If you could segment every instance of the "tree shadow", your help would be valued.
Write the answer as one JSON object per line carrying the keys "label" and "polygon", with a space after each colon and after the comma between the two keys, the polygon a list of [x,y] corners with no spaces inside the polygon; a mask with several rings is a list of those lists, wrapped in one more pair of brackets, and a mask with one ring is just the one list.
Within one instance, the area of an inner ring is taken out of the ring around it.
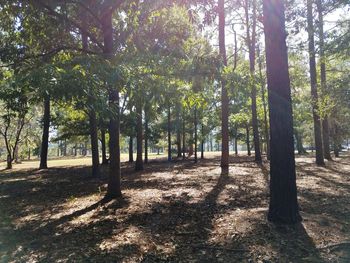
{"label": "tree shadow", "polygon": [[[147,167],[145,172],[139,173],[133,172],[132,166],[123,166],[123,184],[128,190],[126,199],[105,203],[101,200],[92,204],[64,215],[57,219],[39,220],[15,231],[19,237],[16,246],[22,246],[24,255],[37,254],[39,261],[56,261],[63,260],[107,262],[124,260],[150,262],[243,262],[323,262],[320,252],[302,224],[291,226],[274,225],[266,221],[268,169],[265,165],[259,166],[249,160],[233,165],[228,175],[219,175],[219,161],[214,159],[201,162],[195,165],[191,162],[177,162],[169,167],[164,163],[155,163]],[[53,175],[38,175],[38,180],[44,179],[40,195],[34,194],[28,198],[28,191],[16,199],[17,189],[21,181],[11,183],[7,186],[1,185],[1,191],[8,186],[5,194],[10,196],[5,200],[17,209],[24,209],[26,205],[36,206],[36,198],[39,205],[52,206],[61,202],[70,196],[87,196],[103,183],[92,180],[84,181],[83,170],[75,169]],[[303,199],[303,211],[317,217],[323,213],[330,214],[333,210],[331,197],[325,193],[318,193],[303,191],[300,195]],[[167,198],[153,199],[145,208],[131,209],[134,201],[131,195],[147,189],[158,189],[165,192],[171,190]],[[190,172],[204,166],[206,175],[190,178],[185,174],[180,177],[165,174],[160,180],[152,179],[151,173],[160,173],[163,168],[174,174],[178,171]],[[229,224],[233,228],[239,228],[243,223],[247,226],[246,230],[236,232],[233,237],[227,236]],[[185,193],[191,188],[204,192],[195,201]],[[223,228],[223,242],[216,237],[219,230],[216,222],[226,218]],[[142,235],[137,237],[131,232],[125,235],[129,228],[136,228]],[[250,174],[237,172],[242,168],[253,168],[261,172],[254,174],[256,170],[249,170]],[[80,223],[78,219],[89,213],[89,221]],[[321,205],[316,200],[329,199],[329,204]],[[108,249],[100,248],[106,242],[113,245]],[[158,249],[165,244],[169,244],[169,251]],[[150,248],[144,249],[142,242],[150,244]],[[253,183],[258,180],[263,182],[259,185]],[[346,197],[340,201],[347,204]],[[319,176],[306,171],[311,176]],[[56,181],[61,182],[55,187]],[[329,182],[336,187],[335,182]],[[213,169],[218,170],[212,174]],[[206,183],[206,188],[202,187]]]}

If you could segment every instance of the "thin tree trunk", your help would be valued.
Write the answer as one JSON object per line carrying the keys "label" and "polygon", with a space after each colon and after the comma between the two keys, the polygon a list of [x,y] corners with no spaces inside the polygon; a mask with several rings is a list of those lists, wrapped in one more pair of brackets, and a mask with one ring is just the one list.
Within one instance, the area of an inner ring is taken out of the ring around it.
{"label": "thin tree trunk", "polygon": [[246,128],[246,138],[247,152],[248,156],[251,156],[250,141],[250,136],[249,125],[247,125]]}
{"label": "thin tree trunk", "polygon": [[201,127],[201,159],[204,159],[204,126],[202,122]]}
{"label": "thin tree trunk", "polygon": [[140,171],[144,169],[143,165],[142,152],[143,135],[142,115],[142,100],[140,95],[139,93],[139,98],[137,103],[136,104],[137,125],[137,155],[136,159],[135,168],[136,171]]}
{"label": "thin tree trunk", "polygon": [[194,139],[193,138],[193,131],[191,128],[190,133],[190,138],[189,147],[189,151],[188,155],[189,157],[193,155],[194,151],[193,144]]}
{"label": "thin tree trunk", "polygon": [[102,158],[102,165],[104,165],[108,164],[108,161],[106,153],[106,133],[105,129],[101,129],[101,142]]}
{"label": "thin tree trunk", "polygon": [[177,157],[180,158],[181,158],[182,154],[181,149],[181,131],[180,114],[180,105],[177,105],[176,118],[177,128],[176,126],[177,130]]}
{"label": "thin tree trunk", "polygon": [[[323,16],[323,10],[322,1],[320,0],[316,0],[318,12],[319,22],[318,20],[319,28],[319,43],[320,65],[320,79],[321,89],[322,95],[323,95],[327,94],[326,71],[326,67],[324,49],[324,30],[323,25],[324,27]],[[330,152],[329,126],[328,120],[328,116],[325,116],[323,120],[322,121],[322,135],[323,143],[324,157],[328,160],[332,160]]]}
{"label": "thin tree trunk", "polygon": [[197,144],[198,140],[197,123],[198,122],[197,117],[197,108],[195,105],[194,112],[194,146],[195,144],[194,151],[194,161],[196,164],[198,160],[197,153],[198,148]]}
{"label": "thin tree trunk", "polygon": [[[67,140],[65,137],[63,147],[63,156],[67,156]],[[88,151],[86,150],[87,148],[85,143],[85,156],[87,153],[86,152]]]}
{"label": "thin tree trunk", "polygon": [[[98,138],[98,131],[96,114],[95,109],[91,107],[88,114],[89,115],[90,137],[91,144],[92,166],[92,177],[98,177],[100,176],[99,167],[99,159]],[[83,53],[85,54],[88,48],[88,39],[87,35],[83,32],[82,33],[82,41]],[[86,25],[86,18],[84,15],[82,18],[82,22],[85,27]]]}
{"label": "thin tree trunk", "polygon": [[[228,94],[225,82],[222,78],[221,80],[221,87],[222,85],[221,94],[221,128],[222,142],[221,157],[221,161],[222,173],[228,173],[229,161],[229,129],[228,125],[229,107],[229,103]],[[222,60],[223,66],[227,66],[227,62],[225,42],[225,0],[218,0],[218,5],[219,27],[219,47],[220,55]]]}
{"label": "thin tree trunk", "polygon": [[182,158],[185,159],[186,150],[185,146],[186,148],[186,139],[185,124],[185,113],[183,112],[182,128]]}
{"label": "thin tree trunk", "polygon": [[46,169],[48,168],[47,164],[48,150],[49,134],[50,122],[50,96],[45,96],[44,103],[44,107],[43,126],[42,140],[41,147],[40,158],[40,162],[39,169]]}
{"label": "thin tree trunk", "polygon": [[99,167],[99,158],[98,139],[98,131],[96,115],[94,109],[91,109],[89,113],[90,136],[91,142],[92,163],[92,176],[94,177],[98,177],[100,176]]}
{"label": "thin tree trunk", "polygon": [[268,98],[269,102],[270,132],[271,139],[270,148],[270,200],[268,218],[270,221],[284,223],[296,223],[301,221],[297,199],[296,177],[294,153],[293,128],[293,122],[291,94],[288,66],[288,57],[287,53],[285,23],[284,4],[284,0],[263,0],[263,9],[265,40],[267,69],[267,77],[269,94]]}
{"label": "thin tree trunk", "polygon": [[148,161],[148,113],[146,109],[145,110],[145,131],[144,140],[145,154],[144,161],[147,165]]}
{"label": "thin tree trunk", "polygon": [[[106,197],[108,199],[120,197],[122,196],[120,180],[121,175],[120,166],[120,120],[119,97],[119,92],[117,88],[109,86],[109,108],[112,114],[111,115],[109,125],[109,149],[110,157],[109,174],[107,190]],[[113,37],[112,14],[112,10],[107,10],[102,18],[103,20],[102,22],[104,42],[104,53],[107,59],[112,59],[113,53]]]}
{"label": "thin tree trunk", "polygon": [[262,161],[260,149],[259,132],[258,127],[257,108],[256,99],[257,93],[255,79],[255,62],[256,54],[255,56],[256,40],[256,0],[253,0],[253,7],[252,5],[253,12],[252,31],[252,35],[250,38],[249,14],[249,1],[247,0],[244,2],[246,3],[245,7],[246,25],[247,43],[249,52],[250,70],[250,75],[251,97],[252,105],[251,103],[252,117],[253,139],[254,139],[255,161],[259,163]]}
{"label": "thin tree trunk", "polygon": [[270,138],[268,129],[267,110],[267,105],[265,95],[265,83],[262,72],[262,63],[259,50],[259,46],[257,50],[258,54],[258,57],[259,73],[261,81],[261,94],[263,107],[264,115],[264,132],[266,143],[266,150],[267,160],[270,160]]}
{"label": "thin tree trunk", "polygon": [[12,159],[10,154],[8,154],[7,157],[7,164],[6,169],[12,169],[13,165],[12,167]]}
{"label": "thin tree trunk", "polygon": [[296,143],[298,154],[305,154],[306,152],[305,148],[303,146],[302,136],[300,134],[297,130],[294,130],[295,137],[296,139]]}
{"label": "thin tree trunk", "polygon": [[235,136],[234,140],[235,138],[235,155],[238,155],[238,147],[237,142],[238,144],[237,136]]}
{"label": "thin tree trunk", "polygon": [[313,1],[311,0],[307,0],[307,16],[308,32],[309,54],[310,76],[311,92],[313,112],[314,128],[314,133],[316,153],[316,165],[324,165],[324,161],[322,141],[321,127],[321,123],[320,118],[318,111],[318,101],[317,80],[316,65],[315,56],[314,35],[313,12],[313,5],[312,7]]}
{"label": "thin tree trunk", "polygon": [[133,137],[131,136],[129,136],[129,163],[132,163],[134,161],[133,156]]}
{"label": "thin tree trunk", "polygon": [[171,149],[171,112],[170,105],[168,105],[168,110],[167,125],[168,141],[168,161],[170,162],[172,160]]}

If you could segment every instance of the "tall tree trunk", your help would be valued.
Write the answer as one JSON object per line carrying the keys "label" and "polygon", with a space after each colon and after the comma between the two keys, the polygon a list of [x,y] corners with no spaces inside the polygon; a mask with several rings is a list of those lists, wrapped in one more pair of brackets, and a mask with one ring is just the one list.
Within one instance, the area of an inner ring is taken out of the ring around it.
{"label": "tall tree trunk", "polygon": [[255,76],[255,62],[256,56],[255,52],[256,46],[256,0],[253,0],[253,4],[252,9],[253,13],[252,22],[252,36],[250,36],[249,15],[249,1],[247,0],[245,2],[246,29],[247,39],[247,43],[249,52],[250,70],[250,79],[251,93],[251,97],[252,105],[251,103],[252,117],[253,139],[254,139],[255,161],[260,162],[262,161],[260,149],[259,132],[258,128],[257,107],[256,100],[257,94]]}
{"label": "tall tree trunk", "polygon": [[128,146],[129,150],[129,163],[132,163],[134,161],[133,156],[133,137],[131,136],[129,136],[129,148]]}
{"label": "tall tree trunk", "polygon": [[235,141],[235,155],[238,155],[238,142],[237,137],[236,135],[234,139]]}
{"label": "tall tree trunk", "polygon": [[171,147],[171,112],[170,105],[168,105],[167,124],[168,141],[168,161],[170,162],[172,160]]}
{"label": "tall tree trunk", "polygon": [[267,160],[270,160],[270,138],[268,129],[267,110],[267,106],[265,94],[265,83],[264,78],[262,72],[262,61],[260,55],[259,46],[257,50],[258,54],[258,60],[259,70],[259,74],[261,81],[261,94],[263,107],[264,117],[264,134],[266,142],[266,150]]}
{"label": "tall tree trunk", "polygon": [[181,158],[182,154],[181,149],[181,129],[180,112],[180,106],[178,103],[176,113],[176,121],[177,125],[176,129],[177,133],[176,138],[177,136],[177,157],[180,158]]}
{"label": "tall tree trunk", "polygon": [[[120,120],[119,97],[119,92],[117,88],[109,86],[109,90],[108,94],[109,98],[109,107],[111,114],[109,125],[109,149],[110,159],[108,183],[106,197],[108,199],[122,197],[120,179],[121,175],[120,164]],[[112,15],[112,10],[107,10],[102,18],[103,19],[102,23],[104,42],[104,53],[107,60],[112,59],[113,53],[113,38]]]}
{"label": "tall tree trunk", "polygon": [[185,113],[183,112],[182,128],[182,158],[185,159],[186,149],[186,138],[185,123]]}
{"label": "tall tree trunk", "polygon": [[12,169],[13,165],[12,167],[12,159],[10,154],[8,154],[7,157],[7,162],[6,169]]}
{"label": "tall tree trunk", "polygon": [[50,122],[50,96],[46,95],[44,101],[44,107],[43,126],[42,140],[41,147],[40,158],[40,162],[39,169],[46,169],[48,168],[47,164],[48,150],[49,134]]}
{"label": "tall tree trunk", "polygon": [[305,154],[306,152],[305,148],[303,147],[303,143],[301,134],[295,129],[294,132],[296,140],[296,143],[298,154]]}
{"label": "tall tree trunk", "polygon": [[89,113],[89,117],[90,135],[91,142],[92,162],[92,176],[94,177],[98,177],[100,176],[99,167],[99,158],[98,139],[98,131],[96,113],[94,109],[91,109]]}
{"label": "tall tree trunk", "polygon": [[[227,173],[229,165],[229,129],[228,125],[229,107],[229,103],[228,94],[225,81],[221,78],[221,87],[222,85],[221,94],[221,128],[222,142],[221,157],[221,161],[222,173]],[[222,60],[223,66],[227,66],[227,62],[225,40],[225,0],[218,0],[218,5],[219,27],[219,47],[220,55]]]}
{"label": "tall tree trunk", "polygon": [[250,135],[249,126],[248,124],[246,127],[246,140],[247,152],[248,156],[251,156],[250,140]]}
{"label": "tall tree trunk", "polygon": [[[65,137],[63,147],[63,156],[67,156],[67,140]],[[86,153],[87,151],[86,148],[87,150],[86,144],[85,142],[85,155],[88,153]]]}
{"label": "tall tree trunk", "polygon": [[308,34],[309,54],[310,76],[311,92],[313,112],[314,128],[314,133],[316,153],[316,165],[324,165],[324,161],[322,141],[321,127],[321,123],[319,114],[318,109],[318,101],[317,80],[316,65],[315,56],[314,35],[313,12],[313,0],[307,0],[307,14]]}
{"label": "tall tree trunk", "polygon": [[267,77],[269,94],[268,99],[269,103],[270,133],[271,138],[270,143],[270,200],[268,217],[269,221],[285,223],[296,223],[301,221],[297,199],[296,177],[294,153],[293,128],[293,121],[291,95],[290,82],[288,68],[288,59],[286,41],[284,6],[284,0],[263,0],[263,9],[265,40],[267,69]]}
{"label": "tall tree trunk", "polygon": [[[89,110],[89,122],[91,147],[92,161],[92,177],[98,177],[100,176],[99,169],[99,159],[98,138],[98,131],[96,114],[95,110],[92,106]],[[84,52],[85,54],[88,49],[88,39],[87,35],[83,32],[82,33],[82,40],[83,54]],[[85,14],[82,19],[83,20],[82,22],[85,27],[86,25],[86,19]]]}
{"label": "tall tree trunk", "polygon": [[195,105],[194,112],[194,161],[196,164],[198,160],[197,153],[198,148],[197,144],[198,140],[197,123],[198,122],[197,117],[197,108]]}
{"label": "tall tree trunk", "polygon": [[[319,28],[319,44],[320,66],[320,79],[321,89],[322,95],[323,95],[327,94],[326,71],[326,67],[324,49],[324,30],[323,25],[324,27],[323,16],[323,10],[322,1],[320,0],[316,0],[318,12],[319,22],[318,20]],[[324,157],[328,160],[332,160],[330,152],[329,126],[328,117],[326,115],[322,121],[322,135],[323,143]]]}
{"label": "tall tree trunk", "polygon": [[189,157],[193,155],[194,151],[193,144],[194,140],[193,135],[193,131],[191,128],[190,133],[189,146],[189,150],[188,155]]}
{"label": "tall tree trunk", "polygon": [[145,127],[144,144],[145,150],[144,150],[145,152],[144,161],[147,165],[148,161],[148,136],[149,138],[148,133],[148,110],[145,106]]}
{"label": "tall tree trunk", "polygon": [[205,139],[204,134],[204,126],[202,122],[201,127],[201,159],[204,159],[204,137]]}
{"label": "tall tree trunk", "polygon": [[143,137],[142,113],[142,103],[141,94],[139,94],[139,98],[137,103],[136,104],[137,125],[137,155],[136,159],[135,168],[136,171],[140,171],[144,169],[143,167],[142,150]]}
{"label": "tall tree trunk", "polygon": [[106,153],[106,133],[105,129],[101,129],[101,143],[102,159],[102,165],[104,165],[108,164],[108,161]]}

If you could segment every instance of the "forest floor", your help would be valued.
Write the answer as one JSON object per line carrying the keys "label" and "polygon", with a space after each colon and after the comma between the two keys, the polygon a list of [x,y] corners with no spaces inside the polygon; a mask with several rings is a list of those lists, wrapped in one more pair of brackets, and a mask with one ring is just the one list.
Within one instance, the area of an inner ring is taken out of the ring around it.
{"label": "forest floor", "polygon": [[232,157],[229,176],[220,175],[219,156],[201,160],[196,164],[189,160],[170,163],[162,161],[153,161],[141,172],[134,172],[132,165],[123,162],[122,175],[123,199],[102,203],[102,199],[106,189],[107,167],[103,167],[103,179],[99,180],[89,178],[90,168],[86,166],[55,167],[45,171],[30,169],[17,169],[13,171],[0,171],[0,262],[350,262],[350,155],[346,154],[322,167],[315,166],[312,158],[307,156],[297,158],[297,180],[301,213],[304,222],[294,226],[271,225],[266,219],[268,203],[268,163],[255,164],[252,158],[244,156]]}

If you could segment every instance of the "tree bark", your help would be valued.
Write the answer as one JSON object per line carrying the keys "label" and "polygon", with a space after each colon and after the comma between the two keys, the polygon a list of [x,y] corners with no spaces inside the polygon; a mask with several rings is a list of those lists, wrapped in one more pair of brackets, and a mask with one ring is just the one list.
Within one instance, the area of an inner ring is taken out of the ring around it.
{"label": "tree bark", "polygon": [[[67,156],[67,140],[65,137],[63,147],[63,156]],[[87,150],[86,143],[85,144],[85,156],[87,154]]]}
{"label": "tree bark", "polygon": [[237,139],[238,135],[238,129],[236,125],[235,128],[235,135],[234,139],[235,145],[235,155],[238,155],[238,137]]}
{"label": "tree bark", "polygon": [[131,136],[129,136],[129,148],[128,146],[129,150],[129,163],[132,163],[134,161],[133,156],[133,137]]}
{"label": "tree bark", "polygon": [[[110,135],[109,146],[110,159],[109,172],[108,183],[106,197],[108,199],[117,198],[122,196],[120,180],[121,175],[120,164],[120,120],[119,97],[119,92],[117,88],[110,86],[108,94],[109,98],[109,106],[111,114],[109,125],[109,137]],[[113,55],[113,38],[112,15],[112,10],[107,10],[102,18],[102,26],[104,41],[104,53],[107,59],[111,59]]]}
{"label": "tree bark", "polygon": [[137,125],[137,155],[136,159],[135,168],[136,171],[140,171],[144,169],[143,164],[142,154],[143,148],[142,150],[143,136],[142,113],[142,103],[141,94],[138,94],[139,96],[138,102],[136,104]]}
{"label": "tree bark", "polygon": [[90,136],[91,142],[92,162],[92,177],[96,177],[96,178],[100,176],[99,165],[99,158],[98,139],[98,131],[96,113],[94,109],[91,109],[89,113]]}
{"label": "tree bark", "polygon": [[293,130],[293,121],[291,95],[290,82],[288,68],[288,59],[286,41],[284,6],[284,0],[263,0],[263,9],[265,40],[267,69],[267,77],[269,94],[268,98],[269,104],[270,130],[270,151],[270,202],[269,206],[268,219],[273,222],[288,223],[296,223],[301,221],[297,199],[296,175],[294,153]]}
{"label": "tree bark", "polygon": [[186,151],[186,138],[185,123],[185,113],[183,112],[182,128],[182,156],[183,160],[184,160],[186,156],[185,157]]}
{"label": "tree bark", "polygon": [[267,111],[267,105],[265,95],[265,83],[262,72],[262,63],[260,55],[259,48],[257,49],[258,55],[259,74],[260,75],[261,83],[261,94],[263,107],[264,115],[264,132],[266,143],[266,150],[267,160],[270,160],[270,141],[268,128]]}
{"label": "tree bark", "polygon": [[[318,12],[319,22],[318,20],[319,26],[319,44],[320,66],[320,77],[321,91],[323,95],[327,94],[326,71],[326,67],[324,49],[324,33],[323,10],[322,1],[320,0],[316,0]],[[332,160],[330,152],[329,126],[328,117],[329,116],[325,116],[322,121],[322,133],[323,145],[324,157],[328,160]]]}
{"label": "tree bark", "polygon": [[300,134],[297,130],[294,130],[295,137],[296,139],[296,143],[298,154],[305,154],[306,152],[305,148],[303,146],[302,136]]}
{"label": "tree bark", "polygon": [[177,127],[177,157],[180,158],[181,158],[182,154],[181,149],[181,129],[180,112],[180,105],[177,105],[176,117]]}
{"label": "tree bark", "polygon": [[257,94],[255,79],[255,62],[256,56],[255,52],[256,46],[256,0],[253,0],[253,4],[252,9],[253,13],[252,30],[252,36],[250,36],[249,15],[249,1],[247,0],[244,2],[246,3],[245,7],[246,25],[247,43],[249,52],[250,70],[250,79],[251,93],[251,97],[252,105],[251,103],[252,117],[253,139],[254,139],[255,161],[259,163],[262,161],[260,149],[259,131],[258,127],[257,108],[256,100]]}
{"label": "tree bark", "polygon": [[44,100],[44,107],[43,126],[42,140],[41,147],[40,158],[40,162],[39,169],[46,169],[48,168],[47,164],[48,150],[49,134],[50,122],[50,97],[51,96],[47,95]]}
{"label": "tree bark", "polygon": [[[221,78],[221,132],[222,138],[221,159],[221,163],[222,173],[227,173],[229,165],[229,129],[228,125],[229,107],[229,103],[228,94],[225,81]],[[218,0],[218,5],[219,27],[219,47],[220,55],[222,60],[223,66],[227,66],[227,62],[225,40],[225,0]]]}
{"label": "tree bark", "polygon": [[168,141],[168,162],[171,162],[172,158],[171,151],[171,112],[170,105],[168,105],[167,124]]}
{"label": "tree bark", "polygon": [[149,135],[148,137],[149,132],[148,129],[149,129],[148,126],[148,112],[146,108],[145,109],[145,130],[144,143],[145,151],[144,149],[145,153],[144,162],[147,163],[148,163],[148,139]]}
{"label": "tree bark", "polygon": [[204,126],[202,122],[201,127],[201,159],[204,159]]}
{"label": "tree bark", "polygon": [[197,144],[198,140],[197,123],[198,122],[197,117],[197,108],[195,105],[194,112],[194,162],[197,163],[198,159],[197,154],[198,146]]}
{"label": "tree bark", "polygon": [[13,165],[12,167],[12,158],[10,154],[8,154],[7,157],[7,162],[6,169],[12,169]]}
{"label": "tree bark", "polygon": [[247,125],[246,128],[246,139],[247,151],[247,155],[250,156],[251,156],[250,141],[250,136],[249,125]]}
{"label": "tree bark", "polygon": [[314,132],[316,155],[316,165],[324,165],[324,161],[322,141],[321,127],[321,123],[319,114],[318,103],[317,77],[316,68],[315,54],[314,37],[313,11],[313,5],[312,7],[313,1],[311,0],[307,0],[307,16],[308,34],[309,54],[310,76],[311,92],[313,113],[314,127]]}
{"label": "tree bark", "polygon": [[108,164],[108,161],[106,153],[106,133],[105,129],[101,129],[101,142],[102,158],[102,165],[104,165]]}

